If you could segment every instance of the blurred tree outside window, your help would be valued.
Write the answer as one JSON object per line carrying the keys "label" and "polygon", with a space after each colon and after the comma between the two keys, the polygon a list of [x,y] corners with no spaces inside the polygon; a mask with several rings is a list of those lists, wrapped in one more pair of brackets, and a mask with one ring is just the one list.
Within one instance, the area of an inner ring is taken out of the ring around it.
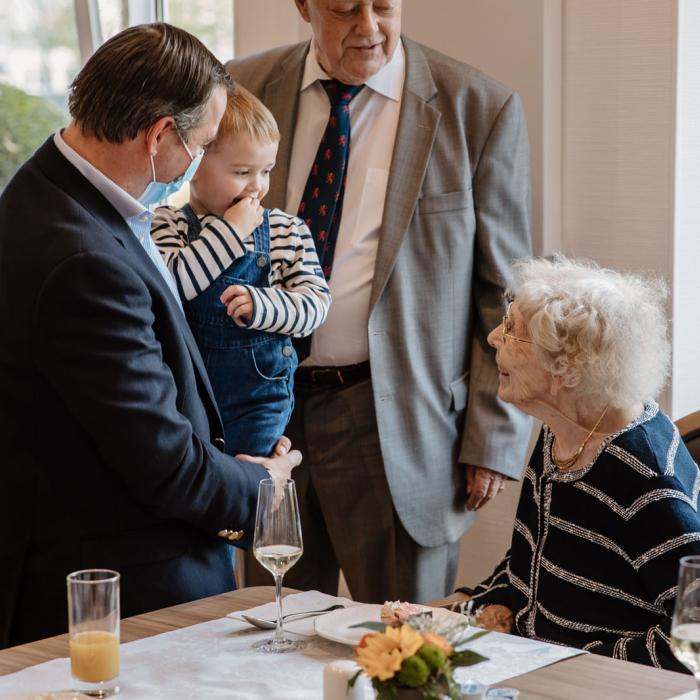
{"label": "blurred tree outside window", "polygon": [[[0,193],[23,162],[54,132],[69,122],[67,106],[69,85],[82,66],[75,0],[1,0],[0,5]],[[195,34],[223,63],[233,57],[233,0],[96,0],[90,4],[90,29],[80,29],[85,49],[85,33],[90,34],[88,46],[96,47],[128,26],[149,17],[162,19]]]}
{"label": "blurred tree outside window", "polygon": [[81,66],[73,0],[4,0],[0,5],[0,192],[18,168],[50,134],[68,123],[67,104],[68,86]]}

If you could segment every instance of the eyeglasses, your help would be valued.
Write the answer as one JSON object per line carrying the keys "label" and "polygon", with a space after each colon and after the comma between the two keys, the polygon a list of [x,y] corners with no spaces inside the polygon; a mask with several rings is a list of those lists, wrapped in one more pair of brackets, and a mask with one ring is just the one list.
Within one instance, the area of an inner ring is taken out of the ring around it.
{"label": "eyeglasses", "polygon": [[506,341],[506,338],[510,338],[515,341],[528,344],[534,344],[534,341],[516,336],[510,332],[513,328],[513,322],[510,315],[510,312],[513,301],[512,299],[507,302],[507,305],[505,314],[502,318],[502,322],[501,326],[502,330],[502,340],[505,345]]}

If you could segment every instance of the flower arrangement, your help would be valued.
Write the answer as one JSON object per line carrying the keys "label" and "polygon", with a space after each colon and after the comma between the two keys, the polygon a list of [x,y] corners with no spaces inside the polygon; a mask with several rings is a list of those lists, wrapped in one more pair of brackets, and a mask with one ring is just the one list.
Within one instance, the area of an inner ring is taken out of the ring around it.
{"label": "flower arrangement", "polygon": [[441,700],[446,696],[453,700],[458,700],[462,697],[459,685],[454,678],[454,670],[458,667],[471,665],[484,661],[486,657],[464,648],[465,644],[487,633],[483,630],[469,635],[470,625],[467,617],[464,623],[447,625],[438,623],[429,611],[410,616],[405,622],[398,622],[391,626],[371,622],[361,625],[377,630],[364,635],[356,648],[356,662],[362,669],[349,681],[352,686],[362,671],[371,678],[378,700],[394,700],[399,690],[413,690],[424,700]]}

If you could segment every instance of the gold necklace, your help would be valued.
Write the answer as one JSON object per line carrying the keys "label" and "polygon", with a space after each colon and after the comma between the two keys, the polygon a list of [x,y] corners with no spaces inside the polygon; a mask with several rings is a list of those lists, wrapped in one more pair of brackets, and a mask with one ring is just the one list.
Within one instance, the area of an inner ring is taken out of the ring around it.
{"label": "gold necklace", "polygon": [[588,442],[600,424],[608,409],[608,406],[606,406],[595,424],[573,455],[563,460],[555,455],[556,449],[555,447],[556,435],[552,443],[551,452],[551,458],[556,467],[562,470],[566,470],[573,466],[579,458]]}

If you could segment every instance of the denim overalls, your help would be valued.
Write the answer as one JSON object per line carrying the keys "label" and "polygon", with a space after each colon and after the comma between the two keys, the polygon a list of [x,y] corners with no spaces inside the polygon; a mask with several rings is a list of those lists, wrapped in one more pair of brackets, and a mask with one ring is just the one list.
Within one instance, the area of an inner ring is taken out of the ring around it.
{"label": "denim overalls", "polygon": [[[185,313],[204,360],[223,421],[225,434],[225,451],[232,455],[243,453],[255,456],[268,456],[286,427],[293,407],[293,375],[298,361],[289,336],[239,327],[228,314],[219,297],[227,287],[236,283],[259,287],[269,287],[271,266],[269,212],[265,208],[262,224],[253,231],[255,250],[237,259],[200,295],[189,301],[183,301]],[[182,209],[189,223],[188,235],[189,243],[201,233],[201,223],[189,204]]]}

